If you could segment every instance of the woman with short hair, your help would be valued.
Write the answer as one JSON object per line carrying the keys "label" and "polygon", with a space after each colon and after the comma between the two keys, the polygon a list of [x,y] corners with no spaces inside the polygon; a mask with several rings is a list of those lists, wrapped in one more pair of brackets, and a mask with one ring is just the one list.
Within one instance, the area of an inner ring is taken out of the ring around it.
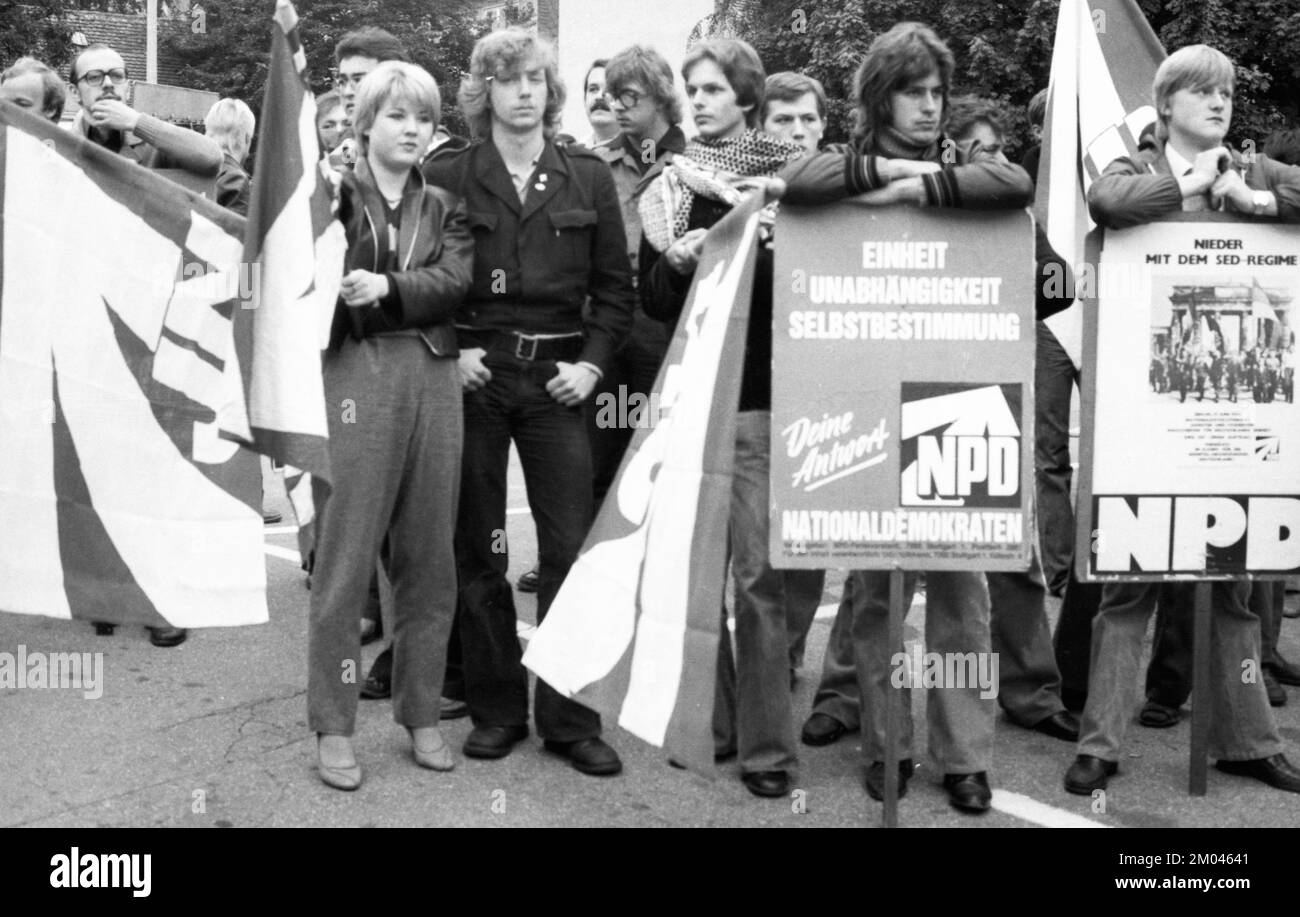
{"label": "woman with short hair", "polygon": [[349,739],[354,730],[360,675],[360,617],[381,542],[388,537],[387,567],[394,598],[393,716],[410,731],[415,761],[425,768],[451,770],[454,759],[438,729],[440,697],[457,588],[453,536],[458,503],[463,424],[453,315],[469,287],[473,245],[459,200],[424,181],[418,168],[440,116],[440,98],[434,78],[415,65],[392,61],[380,64],[359,85],[354,124],[361,154],[354,171],[343,173],[340,213],[349,244],[340,294],[323,363],[332,471],[329,484],[314,480],[318,524],[309,626],[308,726],[318,734],[319,775],[326,784],[346,791],[358,788],[362,776]]}

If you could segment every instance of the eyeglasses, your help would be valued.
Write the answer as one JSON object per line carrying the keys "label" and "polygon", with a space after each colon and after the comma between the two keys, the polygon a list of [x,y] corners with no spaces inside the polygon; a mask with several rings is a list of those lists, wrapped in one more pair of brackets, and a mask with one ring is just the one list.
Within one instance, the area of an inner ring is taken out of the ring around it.
{"label": "eyeglasses", "polygon": [[359,86],[360,82],[369,74],[367,72],[349,74],[339,73],[335,76],[335,85],[341,89],[348,86],[355,88]]}
{"label": "eyeglasses", "polygon": [[128,77],[124,68],[114,68],[109,70],[95,70],[89,71],[78,78],[78,82],[83,82],[89,86],[94,87],[102,86],[106,76],[112,83],[120,85],[125,82]]}
{"label": "eyeglasses", "polygon": [[607,103],[618,102],[620,106],[626,109],[634,108],[645,94],[629,89],[616,93],[604,92],[603,96]]}

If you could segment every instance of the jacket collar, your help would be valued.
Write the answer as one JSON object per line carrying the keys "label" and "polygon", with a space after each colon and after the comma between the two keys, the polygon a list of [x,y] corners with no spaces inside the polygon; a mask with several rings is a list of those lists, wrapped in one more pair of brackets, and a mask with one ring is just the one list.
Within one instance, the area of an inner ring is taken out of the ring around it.
{"label": "jacket collar", "polygon": [[[402,198],[398,239],[397,261],[399,270],[408,270],[420,224],[420,211],[426,185],[425,179],[418,168],[413,167],[408,175]],[[387,254],[387,232],[381,232],[379,228],[387,223],[385,202],[379,192],[365,156],[360,156],[355,166],[356,185],[359,191],[375,241],[375,259],[372,269],[377,272],[381,270]]]}
{"label": "jacket collar", "polygon": [[518,214],[521,209],[518,195],[499,151],[490,137],[477,143],[474,158],[474,171],[477,181],[510,209],[514,213]]}
{"label": "jacket collar", "polygon": [[532,185],[528,186],[520,217],[521,223],[547,204],[567,182],[569,175],[568,165],[559,152],[554,142],[548,140],[544,144],[536,169],[536,178]]}
{"label": "jacket collar", "polygon": [[[622,133],[616,140],[595,149],[610,165],[621,162],[640,172],[639,165],[642,153],[640,145],[634,141],[628,133]],[[671,125],[655,146],[655,157],[656,161],[668,153],[679,154],[684,151],[686,144],[685,136],[678,125]]]}

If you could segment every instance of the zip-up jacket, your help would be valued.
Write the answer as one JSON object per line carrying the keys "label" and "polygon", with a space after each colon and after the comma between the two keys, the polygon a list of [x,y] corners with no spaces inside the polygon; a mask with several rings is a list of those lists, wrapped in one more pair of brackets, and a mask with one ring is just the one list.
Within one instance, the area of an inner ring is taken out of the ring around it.
{"label": "zip-up jacket", "polygon": [[331,328],[330,347],[335,350],[359,324],[363,337],[384,334],[417,334],[437,357],[459,356],[452,319],[468,290],[472,273],[474,243],[466,225],[463,206],[453,194],[428,184],[417,169],[411,169],[401,202],[396,270],[383,270],[389,259],[387,223],[384,200],[375,185],[366,161],[361,158],[354,169],[341,175],[340,217],[349,243],[344,272],[360,269],[387,275],[391,292],[377,306],[349,307],[339,298]]}

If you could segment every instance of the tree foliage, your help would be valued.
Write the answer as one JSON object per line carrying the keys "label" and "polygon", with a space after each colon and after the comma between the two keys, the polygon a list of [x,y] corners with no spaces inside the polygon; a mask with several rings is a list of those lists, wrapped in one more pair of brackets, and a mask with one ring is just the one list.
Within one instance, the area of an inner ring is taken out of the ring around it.
{"label": "tree foliage", "polygon": [[[300,34],[307,58],[310,82],[317,93],[331,88],[334,47],[347,31],[372,24],[387,29],[405,44],[414,61],[432,72],[444,94],[444,120],[451,131],[464,134],[464,125],[454,107],[455,94],[476,40],[492,28],[492,23],[477,16],[471,4],[462,0],[296,0]],[[257,111],[260,105],[267,71],[274,4],[271,0],[224,0],[206,5],[203,31],[184,30],[166,40],[165,45],[180,59],[182,84],[242,99]],[[534,12],[528,3],[510,3],[506,16],[509,22],[527,22]]]}
{"label": "tree foliage", "polygon": [[31,55],[60,70],[69,62],[70,45],[68,41],[69,30],[63,17],[68,4],[63,0],[31,0],[21,6],[11,3],[0,3],[0,68],[6,67],[18,58]]}
{"label": "tree foliage", "polygon": [[[947,41],[956,58],[955,92],[974,93],[999,103],[1008,114],[1010,153],[1015,156],[1027,130],[1026,105],[1034,93],[1047,85],[1059,0],[744,0],[718,0],[714,33],[737,35],[755,46],[769,71],[798,70],[821,80],[830,98],[828,140],[846,140],[851,128],[851,86],[853,75],[869,42],[900,20],[927,22]],[[1238,84],[1232,140],[1255,138],[1258,146],[1269,131],[1296,124],[1300,117],[1300,8],[1293,0],[1138,0],[1141,8],[1167,50],[1201,42],[1216,46],[1235,60]]]}

